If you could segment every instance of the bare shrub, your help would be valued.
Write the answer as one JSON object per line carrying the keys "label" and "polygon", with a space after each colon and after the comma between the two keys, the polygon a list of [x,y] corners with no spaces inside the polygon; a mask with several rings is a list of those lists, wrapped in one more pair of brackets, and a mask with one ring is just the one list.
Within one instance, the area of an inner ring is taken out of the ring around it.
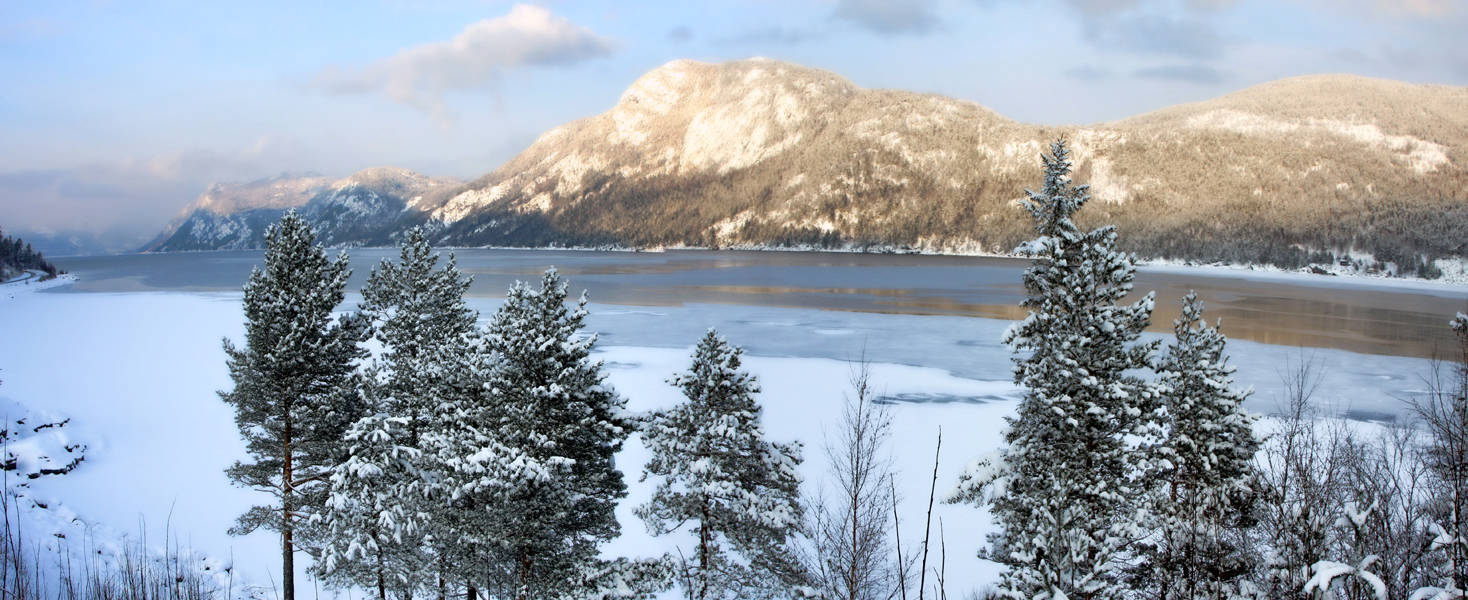
{"label": "bare shrub", "polygon": [[808,503],[810,519],[808,533],[811,543],[805,561],[818,597],[833,600],[889,600],[905,593],[906,566],[897,560],[898,548],[894,540],[894,507],[896,499],[891,460],[887,447],[892,421],[890,411],[885,405],[877,403],[870,382],[870,365],[863,360],[853,368],[851,379],[854,395],[847,395],[836,435],[826,440],[824,451],[829,461],[828,474],[833,488],[820,490]]}

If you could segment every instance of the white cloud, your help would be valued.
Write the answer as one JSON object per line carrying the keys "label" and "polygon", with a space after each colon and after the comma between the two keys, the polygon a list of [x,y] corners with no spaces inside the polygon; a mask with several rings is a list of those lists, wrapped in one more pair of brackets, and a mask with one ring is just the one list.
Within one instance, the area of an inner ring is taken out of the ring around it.
{"label": "white cloud", "polygon": [[382,91],[396,101],[427,110],[441,120],[450,118],[444,100],[444,92],[490,85],[497,81],[507,69],[529,66],[562,66],[612,54],[621,46],[616,40],[599,35],[541,7],[517,3],[506,16],[474,22],[449,41],[438,41],[403,49],[396,54],[358,69],[330,67],[316,75],[314,85],[338,93],[364,93]]}

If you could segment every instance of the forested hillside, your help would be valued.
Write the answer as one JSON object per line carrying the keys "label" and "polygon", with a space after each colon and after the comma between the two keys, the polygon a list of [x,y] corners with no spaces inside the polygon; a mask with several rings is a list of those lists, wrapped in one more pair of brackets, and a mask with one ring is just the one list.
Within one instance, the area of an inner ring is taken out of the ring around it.
{"label": "forested hillside", "polygon": [[5,235],[0,230],[0,281],[8,280],[27,270],[37,270],[45,272],[47,277],[54,277],[61,273],[57,267],[46,260],[42,253],[33,249],[30,244],[26,243],[21,239]]}

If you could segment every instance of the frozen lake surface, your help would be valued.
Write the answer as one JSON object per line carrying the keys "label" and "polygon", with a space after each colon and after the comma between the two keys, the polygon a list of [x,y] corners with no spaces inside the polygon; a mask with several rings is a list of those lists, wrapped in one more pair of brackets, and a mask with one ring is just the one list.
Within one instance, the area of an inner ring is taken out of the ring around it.
{"label": "frozen lake surface", "polygon": [[[673,307],[708,304],[820,309],[871,313],[972,316],[1006,319],[1023,319],[1021,275],[1029,261],[1009,258],[807,252],[675,251],[645,253],[537,250],[456,249],[461,269],[475,277],[471,296],[501,297],[515,280],[536,281],[547,267],[555,265],[577,290],[588,289],[593,302],[642,306]],[[1209,320],[1221,318],[1229,337],[1278,345],[1332,348],[1377,355],[1431,357],[1435,349],[1452,347],[1453,338],[1446,322],[1458,311],[1468,310],[1468,288],[1444,284],[1209,268],[1158,266],[1140,269],[1134,294],[1156,291],[1158,303],[1152,330],[1169,333],[1183,294],[1196,289],[1208,309]],[[238,291],[263,254],[255,251],[131,255],[65,258],[62,267],[81,277],[67,292],[191,291]],[[352,249],[354,274],[350,289],[359,289],[371,268],[385,258],[397,258],[396,249]]]}

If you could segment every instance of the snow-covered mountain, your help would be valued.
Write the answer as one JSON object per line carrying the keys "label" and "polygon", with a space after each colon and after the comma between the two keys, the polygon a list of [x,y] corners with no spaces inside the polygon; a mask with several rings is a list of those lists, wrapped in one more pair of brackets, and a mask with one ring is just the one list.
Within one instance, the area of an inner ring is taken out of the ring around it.
{"label": "snow-covered mountain", "polygon": [[[863,89],[830,72],[772,60],[755,59],[718,64],[675,60],[636,81],[610,111],[547,131],[528,150],[476,181],[394,196],[407,208],[397,220],[375,213],[352,228],[343,220],[348,211],[321,212],[330,244],[370,244],[385,241],[400,228],[424,222],[435,231],[435,243],[452,245],[825,246],[906,245],[939,252],[1007,251],[1030,234],[1031,221],[1014,202],[1040,183],[1039,153],[1057,136],[1071,140],[1078,181],[1091,184],[1096,203],[1084,219],[1121,225],[1123,247],[1150,256],[1213,260],[1278,262],[1309,249],[1364,250],[1382,255],[1441,256],[1468,252],[1456,233],[1468,228],[1468,88],[1418,85],[1339,75],[1290,78],[1200,103],[1176,106],[1125,120],[1082,127],[1029,125],[1013,121],[977,104],[931,94]],[[152,250],[247,246],[261,224],[208,208],[216,216],[173,228]],[[282,186],[325,206],[333,182],[301,177],[212,189],[197,205],[223,206],[229,193],[260,200],[259,187]]]}
{"label": "snow-covered mountain", "polygon": [[163,233],[142,249],[148,251],[247,249],[263,247],[265,228],[278,221],[286,210],[294,207],[313,223],[322,242],[334,246],[387,245],[409,206],[438,191],[458,188],[463,182],[450,178],[433,178],[405,169],[390,167],[378,167],[362,171],[344,179],[336,179],[313,173],[287,174],[247,183],[216,183],[174,219]]}

